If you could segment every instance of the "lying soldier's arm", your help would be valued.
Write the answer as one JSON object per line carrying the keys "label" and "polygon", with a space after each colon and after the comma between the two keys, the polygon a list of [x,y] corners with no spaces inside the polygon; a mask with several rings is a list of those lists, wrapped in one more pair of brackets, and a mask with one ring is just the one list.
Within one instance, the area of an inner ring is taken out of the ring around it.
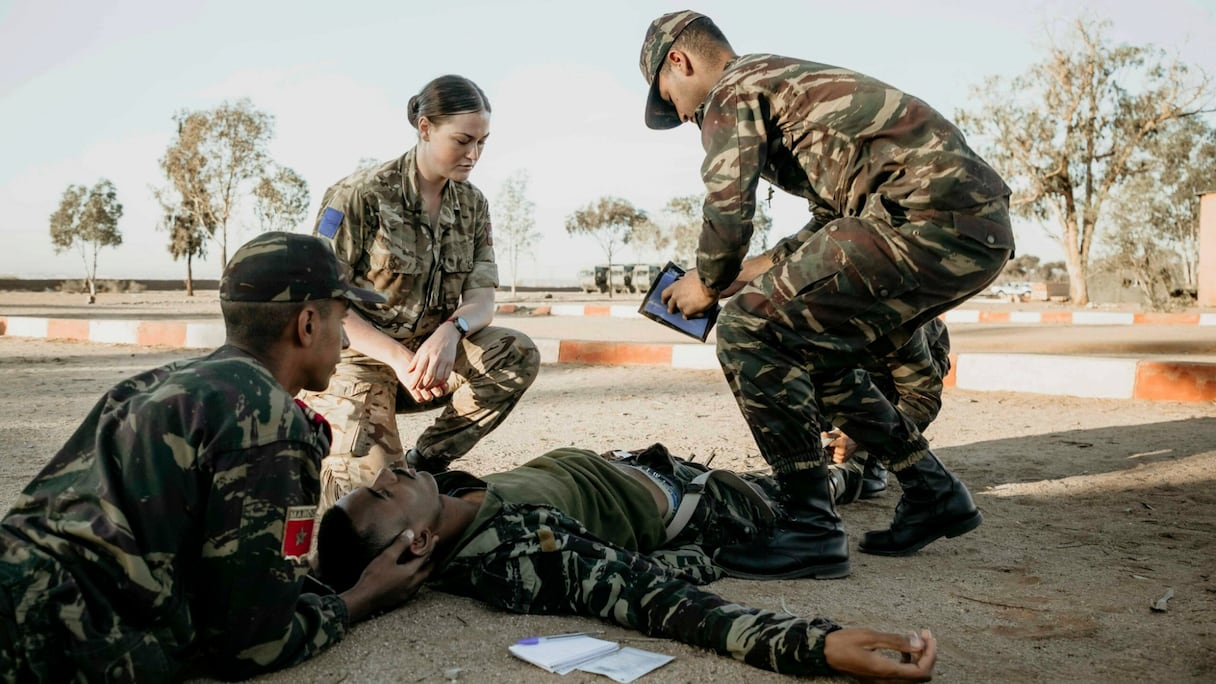
{"label": "lying soldier's arm", "polygon": [[439,584],[442,589],[475,597],[503,609],[524,613],[577,614],[599,617],[655,637],[664,637],[716,651],[761,668],[783,673],[810,675],[834,674],[824,656],[824,636],[840,627],[825,619],[810,619],[734,604],[693,584],[688,579],[646,557],[591,539],[564,532],[562,521],[553,518],[554,528],[543,524],[532,528],[535,532],[485,555],[457,560],[445,570]]}

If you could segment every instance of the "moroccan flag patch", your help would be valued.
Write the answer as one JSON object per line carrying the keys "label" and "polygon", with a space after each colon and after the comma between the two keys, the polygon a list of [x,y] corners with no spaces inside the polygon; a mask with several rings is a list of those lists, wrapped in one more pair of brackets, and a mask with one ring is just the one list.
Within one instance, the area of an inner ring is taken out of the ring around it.
{"label": "moroccan flag patch", "polygon": [[311,547],[315,524],[315,517],[317,509],[315,506],[291,506],[287,508],[282,544],[282,552],[285,559],[300,559],[307,555]]}

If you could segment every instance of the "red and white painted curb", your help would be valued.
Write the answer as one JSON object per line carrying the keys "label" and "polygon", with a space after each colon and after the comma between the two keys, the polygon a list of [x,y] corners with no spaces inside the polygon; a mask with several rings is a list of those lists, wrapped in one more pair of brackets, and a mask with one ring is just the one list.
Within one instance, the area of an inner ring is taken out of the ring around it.
{"label": "red and white painted curb", "polygon": [[[1141,312],[1067,311],[1004,311],[969,309],[954,309],[943,314],[942,318],[948,323],[1000,323],[1066,325],[1167,325],[1216,326],[1216,313],[1163,313]],[[615,305],[557,304],[533,307],[510,304],[502,304],[497,306],[497,314],[527,314],[535,316],[641,318],[635,305]]]}
{"label": "red and white painted curb", "polygon": [[[953,368],[945,385],[976,391],[1003,391],[1096,398],[1186,401],[1216,401],[1216,363],[1181,362],[1131,358],[999,353],[961,353],[952,356]],[[87,320],[22,317],[0,317],[0,335],[106,343],[205,349],[220,346],[226,339],[222,322],[158,322],[127,320]],[[718,369],[714,345],[690,343],[680,344],[587,341],[534,338],[544,363],[657,366],[684,369]]]}
{"label": "red and white painted curb", "polygon": [[55,319],[35,317],[0,317],[0,335],[54,339],[76,340],[103,343],[192,348],[214,348],[223,344],[226,338],[223,322],[202,322],[114,320]]}

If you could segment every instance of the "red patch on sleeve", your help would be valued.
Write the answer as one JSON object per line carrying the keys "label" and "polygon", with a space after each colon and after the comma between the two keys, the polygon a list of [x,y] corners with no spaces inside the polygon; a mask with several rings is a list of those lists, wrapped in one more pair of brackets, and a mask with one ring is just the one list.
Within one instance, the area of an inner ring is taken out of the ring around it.
{"label": "red patch on sleeve", "polygon": [[292,506],[287,508],[282,543],[282,553],[285,559],[300,560],[310,552],[315,524],[315,519],[317,508],[313,506]]}

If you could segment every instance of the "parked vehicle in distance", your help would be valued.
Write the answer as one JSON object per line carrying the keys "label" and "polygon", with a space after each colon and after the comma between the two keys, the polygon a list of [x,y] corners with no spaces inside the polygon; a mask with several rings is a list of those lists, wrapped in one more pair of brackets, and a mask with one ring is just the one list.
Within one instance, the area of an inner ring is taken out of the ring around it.
{"label": "parked vehicle in distance", "polygon": [[632,284],[632,278],[633,264],[613,264],[610,269],[610,284],[613,293],[617,294],[633,292]]}
{"label": "parked vehicle in distance", "polygon": [[662,270],[662,266],[651,264],[613,264],[612,266],[602,265],[582,269],[577,272],[580,289],[586,293],[605,293],[609,291],[610,284],[614,294],[646,292]]}
{"label": "parked vehicle in distance", "polygon": [[607,278],[608,270],[607,266],[596,266],[592,268],[579,270],[578,276],[580,287],[583,292],[590,293],[598,292],[601,293],[607,292]]}
{"label": "parked vehicle in distance", "polygon": [[652,264],[638,264],[634,266],[631,282],[635,292],[643,293],[649,290],[651,285],[661,272],[663,266]]}
{"label": "parked vehicle in distance", "polygon": [[1032,289],[1031,284],[1027,282],[1013,282],[990,286],[988,292],[990,295],[1004,298],[1027,298],[1031,295]]}

